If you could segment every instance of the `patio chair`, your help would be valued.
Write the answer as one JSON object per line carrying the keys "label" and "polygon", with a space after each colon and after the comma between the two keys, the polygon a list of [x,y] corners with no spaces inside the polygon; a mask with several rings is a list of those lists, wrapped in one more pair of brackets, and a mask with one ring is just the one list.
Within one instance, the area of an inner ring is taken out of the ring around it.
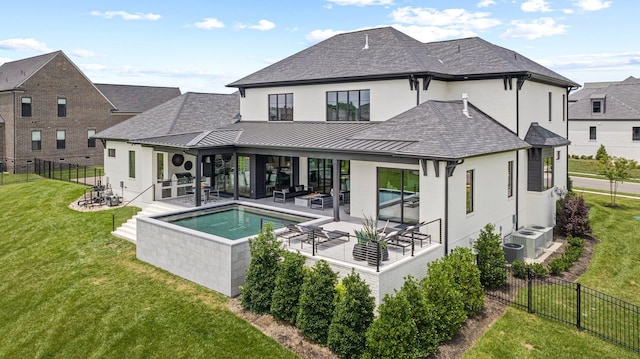
{"label": "patio chair", "polygon": [[313,236],[314,229],[307,226],[303,226],[295,224],[288,222],[282,222],[285,226],[286,230],[278,235],[280,237],[288,240],[288,245],[291,246],[291,239],[295,239],[305,235],[307,239],[301,240],[301,246],[302,248],[302,242],[310,241],[312,234]]}
{"label": "patio chair", "polygon": [[423,247],[423,241],[431,241],[431,235],[420,231],[420,228],[426,225],[426,222],[421,222],[418,224],[413,226],[409,226],[405,229],[401,235],[404,240],[413,241],[420,241],[420,246]]}
{"label": "patio chair", "polygon": [[336,230],[328,230],[320,227],[315,231],[313,232],[315,236],[319,239],[316,243],[320,243],[340,239],[346,239],[347,243],[350,239],[350,234],[347,232]]}
{"label": "patio chair", "polygon": [[405,248],[411,246],[411,242],[403,241],[399,240],[399,237],[403,231],[404,230],[399,230],[396,228],[391,228],[393,229],[389,232],[384,234],[384,238],[383,236],[381,240],[389,245],[402,248],[402,253],[404,256],[405,252]]}

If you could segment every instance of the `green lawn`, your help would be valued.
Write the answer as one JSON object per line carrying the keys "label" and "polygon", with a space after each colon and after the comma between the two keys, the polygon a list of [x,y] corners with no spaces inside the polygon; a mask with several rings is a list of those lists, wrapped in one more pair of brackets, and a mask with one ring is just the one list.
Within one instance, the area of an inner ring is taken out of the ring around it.
{"label": "green lawn", "polygon": [[[604,178],[600,175],[598,175],[598,160],[589,160],[569,159],[568,166],[568,171],[571,173],[576,173],[585,174],[585,177],[600,178]],[[637,168],[631,171],[631,177],[633,179],[628,181],[632,182],[640,182],[640,168]]]}
{"label": "green lawn", "polygon": [[134,245],[110,235],[112,211],[78,213],[66,207],[83,193],[83,186],[56,181],[42,180],[37,182],[0,186],[0,331],[0,357],[9,358],[53,357],[68,358],[181,358],[294,358],[293,354],[226,309],[228,298],[137,260]]}
{"label": "green lawn", "polygon": [[[537,317],[519,309],[509,308],[506,315],[495,323],[463,358],[598,358],[638,358],[638,354],[627,350],[588,334],[579,332],[573,327]],[[582,284],[636,304],[640,304],[640,237],[640,220],[633,217],[640,216],[640,201],[634,199],[618,198],[619,209],[609,208],[609,196],[590,194],[582,194],[591,208],[590,217],[595,236],[601,239],[594,252],[590,269],[578,280]]]}

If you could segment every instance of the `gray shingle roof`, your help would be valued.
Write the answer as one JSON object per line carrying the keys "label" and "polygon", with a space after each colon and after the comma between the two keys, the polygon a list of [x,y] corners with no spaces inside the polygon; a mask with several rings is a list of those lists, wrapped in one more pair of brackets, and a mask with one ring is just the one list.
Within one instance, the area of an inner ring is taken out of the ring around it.
{"label": "gray shingle roof", "polygon": [[570,144],[571,142],[567,139],[541,126],[537,122],[533,122],[530,126],[525,137],[525,141],[531,145],[535,147],[548,147],[565,146]]}
{"label": "gray shingle roof", "polygon": [[[531,74],[536,77],[565,86],[578,86],[574,82],[517,53],[487,42],[477,37],[457,40],[428,43],[422,43],[391,27],[386,27],[341,34],[332,37],[228,85],[232,87],[249,87],[291,83],[338,81],[345,79],[367,79],[399,77],[415,74],[431,74],[445,78],[457,76],[467,76],[513,74]],[[368,48],[364,48],[368,38]]]}
{"label": "gray shingle roof", "polygon": [[[621,82],[615,83],[599,83],[602,87],[589,86],[585,86],[585,88],[570,95],[569,120],[583,120],[587,119],[600,120],[640,120],[640,80],[631,77]],[[604,99],[604,113],[594,115],[592,112],[592,99]]]}
{"label": "gray shingle roof", "polygon": [[138,86],[134,85],[99,84],[94,84],[116,107],[117,112],[127,112],[140,113],[159,105],[171,99],[181,95],[179,88],[175,87]]}
{"label": "gray shingle roof", "polygon": [[238,93],[230,94],[212,94],[187,92],[153,108],[96,134],[95,138],[132,140],[179,134],[200,132],[226,126],[239,120],[239,97]]}
{"label": "gray shingle roof", "polygon": [[21,86],[24,82],[40,69],[58,54],[63,53],[60,51],[50,53],[28,58],[5,63],[0,66],[0,91],[11,90]]}

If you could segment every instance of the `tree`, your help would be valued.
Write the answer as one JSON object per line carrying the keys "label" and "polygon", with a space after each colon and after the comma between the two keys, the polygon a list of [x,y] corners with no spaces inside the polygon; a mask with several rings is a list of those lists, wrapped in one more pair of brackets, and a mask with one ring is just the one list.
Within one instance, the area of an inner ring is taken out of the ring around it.
{"label": "tree", "polygon": [[278,263],[283,252],[281,243],[276,237],[273,231],[273,224],[268,222],[261,229],[259,234],[254,238],[249,239],[249,244],[251,256],[251,261],[247,270],[245,285],[241,287],[241,303],[243,308],[260,314],[269,313],[270,311],[273,292],[275,285],[275,281],[278,271]]}
{"label": "tree", "polygon": [[480,311],[484,304],[484,290],[480,281],[480,271],[474,262],[474,256],[472,252],[469,248],[460,247],[456,247],[449,255],[444,258],[444,262],[449,268],[453,276],[453,279],[462,295],[464,299],[464,307],[468,316],[472,316]]}
{"label": "tree", "polygon": [[611,206],[616,208],[615,198],[616,200],[618,182],[622,183],[631,177],[631,173],[629,172],[637,166],[637,161],[620,157],[610,156],[605,156],[599,160],[599,173],[609,180],[610,184],[610,190]]}
{"label": "tree", "polygon": [[425,358],[435,354],[440,343],[437,328],[437,324],[439,320],[437,313],[437,309],[434,303],[431,303],[426,300],[424,290],[413,277],[410,275],[406,277],[403,285],[396,295],[405,297],[410,308],[417,330],[417,340],[416,353],[418,357]]}
{"label": "tree", "polygon": [[333,272],[326,261],[320,260],[311,269],[306,271],[304,281],[301,290],[299,306],[299,312],[297,318],[296,325],[305,336],[321,344],[327,344],[328,330],[334,311],[334,301],[336,294],[337,274]]}
{"label": "tree", "polygon": [[366,359],[376,359],[415,358],[419,357],[416,350],[418,346],[417,336],[418,332],[410,305],[407,299],[401,295],[391,296],[387,294],[384,298],[378,309],[379,315],[369,328],[366,334],[366,350],[362,357]]}
{"label": "tree", "polygon": [[342,285],[344,289],[343,293],[339,295],[335,305],[334,315],[328,330],[328,346],[333,350],[342,358],[360,358],[365,349],[366,337],[366,332],[374,319],[375,300],[371,295],[371,290],[365,281],[352,269],[352,272],[342,280]]}
{"label": "tree", "polygon": [[495,227],[491,224],[487,224],[480,232],[478,239],[473,245],[477,253],[477,265],[480,271],[480,281],[484,287],[494,288],[502,285],[506,282],[507,276],[507,271],[505,267],[505,260],[504,253],[502,249],[502,240],[499,233],[494,233]]}
{"label": "tree", "polygon": [[608,154],[603,144],[601,144],[596,153],[595,158],[596,160],[601,161],[603,158],[608,157]]}
{"label": "tree", "polygon": [[275,287],[272,298],[271,309],[271,314],[277,319],[286,321],[294,325],[298,314],[300,293],[304,277],[304,269],[305,257],[299,253],[289,252],[283,253],[283,259],[279,264],[279,270],[275,280]]}
{"label": "tree", "polygon": [[556,226],[562,234],[574,236],[580,236],[588,234],[592,231],[590,226],[589,213],[589,208],[586,204],[583,197],[569,194],[557,201],[556,208]]}

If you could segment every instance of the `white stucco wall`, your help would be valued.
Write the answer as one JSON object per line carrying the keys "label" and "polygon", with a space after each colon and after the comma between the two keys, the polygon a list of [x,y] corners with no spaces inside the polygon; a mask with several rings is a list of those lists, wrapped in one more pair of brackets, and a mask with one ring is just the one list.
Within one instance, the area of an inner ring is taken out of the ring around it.
{"label": "white stucco wall", "polygon": [[[107,140],[104,152],[104,168],[105,176],[104,183],[110,183],[115,193],[123,195],[125,201],[129,201],[151,185],[153,184],[154,166],[155,159],[152,148],[127,143],[123,141],[119,141]],[[135,151],[135,178],[129,178],[129,151]],[[148,202],[153,201],[154,192],[149,190],[137,200]],[[108,157],[108,149],[115,149],[116,157]],[[124,188],[119,187],[121,181],[123,184]]]}
{"label": "white stucco wall", "polygon": [[[598,120],[573,120],[569,122],[569,138],[572,143],[569,149],[569,154],[595,156],[600,145],[604,145],[609,155],[631,159],[640,161],[640,141],[632,141],[632,131],[633,127],[640,127],[640,120],[632,121]],[[590,140],[590,127],[596,127],[596,140]]]}

